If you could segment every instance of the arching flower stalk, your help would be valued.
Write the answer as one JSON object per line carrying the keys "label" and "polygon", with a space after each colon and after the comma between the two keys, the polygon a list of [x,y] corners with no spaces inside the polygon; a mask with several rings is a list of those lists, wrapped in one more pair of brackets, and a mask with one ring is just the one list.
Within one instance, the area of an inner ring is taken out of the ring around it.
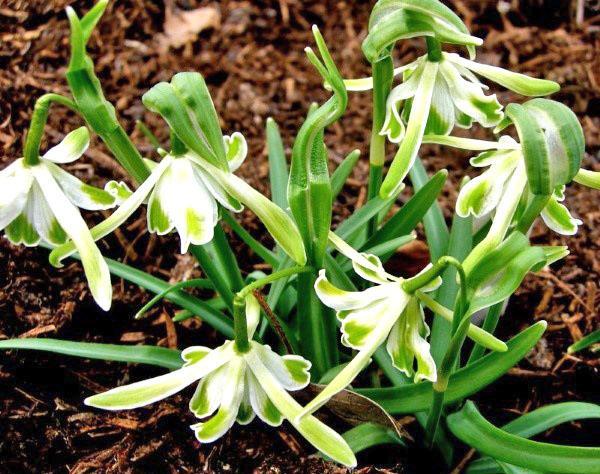
{"label": "arching flower stalk", "polygon": [[[36,247],[41,241],[55,247],[71,239],[74,248],[79,252],[92,295],[102,309],[109,310],[111,303],[112,289],[108,267],[94,241],[87,226],[78,209],[99,210],[112,208],[116,203],[116,198],[112,193],[86,184],[57,165],[75,162],[85,151],[89,144],[89,132],[84,126],[67,134],[61,142],[47,151],[43,156],[37,156],[38,141],[35,154],[17,160],[0,172],[0,230],[4,229],[6,237],[13,243]],[[35,124],[32,119],[32,137],[38,127],[43,130],[43,124]]]}
{"label": "arching flower stalk", "polygon": [[153,403],[168,397],[199,381],[188,407],[200,421],[190,427],[200,442],[209,443],[219,439],[237,422],[243,425],[250,423],[256,416],[271,426],[279,426],[285,418],[316,448],[338,462],[351,467],[356,465],[355,456],[342,437],[313,416],[297,419],[302,408],[288,392],[300,390],[309,384],[311,362],[297,355],[278,355],[270,347],[251,340],[260,319],[260,307],[254,296],[248,294],[245,298],[245,316],[247,327],[247,347],[243,351],[236,341],[228,341],[215,349],[199,346],[190,347],[182,351],[183,367],[168,374],[113,389],[85,399],[87,405],[108,410],[134,409]]}

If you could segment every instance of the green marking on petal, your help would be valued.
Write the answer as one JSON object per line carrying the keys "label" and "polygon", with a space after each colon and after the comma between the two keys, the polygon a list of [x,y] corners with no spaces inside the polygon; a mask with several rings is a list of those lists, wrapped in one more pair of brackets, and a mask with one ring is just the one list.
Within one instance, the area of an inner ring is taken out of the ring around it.
{"label": "green marking on petal", "polygon": [[28,246],[35,246],[40,242],[40,237],[34,227],[29,221],[26,215],[22,213],[6,227],[5,232],[7,237],[11,243],[18,245],[21,244]]}
{"label": "green marking on petal", "polygon": [[305,385],[309,383],[310,377],[310,362],[304,359],[301,359],[297,357],[283,356],[283,362],[289,374],[293,381],[300,385]]}
{"label": "green marking on petal", "polygon": [[162,207],[157,189],[155,188],[152,192],[148,206],[147,214],[148,230],[151,232],[155,232],[160,235],[164,235],[172,230],[173,226],[168,216]]}

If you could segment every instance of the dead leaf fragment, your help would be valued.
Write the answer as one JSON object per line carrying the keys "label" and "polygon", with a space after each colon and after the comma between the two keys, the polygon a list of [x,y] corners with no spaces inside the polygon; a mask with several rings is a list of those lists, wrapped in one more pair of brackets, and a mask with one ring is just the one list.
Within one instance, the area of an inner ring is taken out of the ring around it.
{"label": "dead leaf fragment", "polygon": [[211,28],[217,28],[220,26],[221,18],[219,10],[213,6],[203,7],[188,11],[182,10],[173,5],[173,2],[167,2],[165,9],[165,21],[163,27],[164,34],[159,35],[159,44],[161,48],[166,51],[170,48],[178,48],[197,39],[198,34],[202,31]]}

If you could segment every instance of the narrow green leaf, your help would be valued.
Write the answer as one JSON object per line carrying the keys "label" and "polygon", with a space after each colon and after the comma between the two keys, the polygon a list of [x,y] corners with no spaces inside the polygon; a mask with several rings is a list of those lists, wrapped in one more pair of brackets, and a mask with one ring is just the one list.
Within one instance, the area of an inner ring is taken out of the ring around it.
{"label": "narrow green leaf", "polygon": [[597,330],[587,335],[580,340],[568,347],[568,353],[571,354],[579,351],[589,347],[594,344],[600,342],[600,330]]}
{"label": "narrow green leaf", "polygon": [[[438,204],[434,203],[426,213],[423,219],[423,222],[429,248],[430,256],[432,262],[436,261],[445,254],[448,247],[449,235],[449,231],[442,212]],[[421,160],[416,159],[410,171],[410,178],[416,191],[424,187],[428,180],[427,173]]]}
{"label": "narrow green leaf", "polygon": [[24,339],[12,339],[0,341],[0,349],[36,350],[61,354],[76,357],[153,365],[173,370],[180,368],[183,363],[178,350],[161,347],[142,345],[132,346],[109,344],[76,342],[58,339],[44,338],[26,338]]}
{"label": "narrow green leaf", "polygon": [[335,200],[341,191],[346,181],[352,172],[360,157],[360,150],[357,149],[348,154],[331,175],[332,198]]}
{"label": "narrow green leaf", "polygon": [[[490,353],[469,366],[456,371],[451,375],[445,398],[445,404],[453,403],[479,391],[496,380],[510,369],[530,351],[542,335],[547,325],[546,321],[540,321],[523,331],[507,342],[508,351]],[[429,381],[419,383],[390,388],[368,389],[360,389],[356,391],[372,399],[391,414],[398,414],[413,413],[429,409],[432,403],[432,385]]]}
{"label": "narrow green leaf", "polygon": [[503,462],[543,472],[574,473],[578,474],[585,473],[600,472],[600,448],[596,448],[558,445],[533,441],[507,432],[494,426],[481,415],[473,402],[467,401],[462,410],[449,416],[446,421],[452,433],[464,442],[479,451]]}
{"label": "narrow green leaf", "polygon": [[405,445],[399,436],[391,429],[372,423],[364,423],[353,428],[345,432],[342,436],[355,454],[377,445],[386,444],[397,444],[403,446]]}
{"label": "narrow green leaf", "polygon": [[380,210],[396,199],[396,195],[389,198],[383,199],[378,196],[368,202],[362,207],[356,211],[337,228],[335,232],[339,237],[345,240],[349,240],[359,231],[366,226],[370,219],[377,215]]}
{"label": "narrow green leaf", "polygon": [[277,256],[272,251],[268,249],[259,242],[242,226],[238,223],[234,216],[231,215],[227,210],[222,213],[223,219],[240,238],[262,259],[267,263],[274,267],[278,264],[279,260]]}
{"label": "narrow green leaf", "polygon": [[269,116],[266,123],[266,134],[269,165],[269,175],[272,201],[284,210],[288,208],[287,192],[288,176],[288,168],[283,143],[277,123]]}

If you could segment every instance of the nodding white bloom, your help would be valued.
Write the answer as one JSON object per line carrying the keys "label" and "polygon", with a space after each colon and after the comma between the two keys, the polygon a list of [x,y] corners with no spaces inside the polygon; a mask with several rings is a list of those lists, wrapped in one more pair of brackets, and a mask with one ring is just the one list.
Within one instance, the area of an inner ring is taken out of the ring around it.
{"label": "nodding white bloom", "polygon": [[[320,300],[326,305],[336,310],[337,318],[341,322],[342,344],[359,352],[321,393],[307,405],[300,416],[314,412],[334,395],[345,388],[369,363],[371,357],[378,347],[387,340],[386,349],[395,367],[416,381],[425,379],[436,381],[436,368],[427,339],[429,332],[420,303],[417,298],[405,292],[402,285],[405,280],[391,275],[384,270],[381,261],[374,255],[359,253],[342,240],[330,233],[330,241],[342,254],[351,259],[355,272],[369,282],[376,284],[363,291],[347,291],[336,287],[327,278],[325,270],[321,270],[315,284],[315,290]],[[436,278],[420,291],[432,291],[441,284],[441,278]]]}
{"label": "nodding white bloom", "polygon": [[98,305],[106,311],[111,307],[112,289],[108,267],[94,241],[87,226],[78,209],[95,210],[112,208],[116,203],[115,196],[109,192],[86,184],[57,165],[70,163],[78,159],[85,151],[89,144],[89,132],[84,126],[68,134],[61,143],[50,149],[34,164],[27,164],[24,158],[20,158],[0,172],[0,230],[4,229],[6,237],[13,243],[29,246],[36,246],[42,241],[52,246],[62,245],[70,238],[73,242],[74,247],[79,253],[92,294]]}
{"label": "nodding white bloom", "polygon": [[[425,133],[443,135],[450,133],[455,125],[468,129],[475,121],[486,127],[496,126],[504,117],[502,106],[498,101],[495,94],[486,95],[487,86],[479,81],[476,74],[484,77],[520,94],[528,96],[536,96],[549,94],[558,90],[560,86],[552,81],[531,78],[522,74],[511,72],[498,67],[480,64],[462,57],[454,53],[442,53],[441,61],[432,61],[425,55],[405,66],[395,69],[394,74],[403,74],[403,82],[392,89],[388,96],[384,123],[380,135],[386,135],[391,142],[401,144],[380,191],[383,197],[392,195],[404,179],[413,164]],[[345,81],[348,90],[358,91],[371,89],[373,85],[372,77]]]}
{"label": "nodding white bloom", "polygon": [[[238,351],[234,341],[228,341],[216,349],[199,346],[189,347],[182,352],[183,368],[161,376],[113,389],[86,399],[85,403],[90,406],[110,410],[134,409],[164,399],[199,381],[189,405],[190,409],[201,421],[191,426],[198,441],[206,443],[213,442],[225,434],[235,423],[248,424],[256,416],[271,426],[279,426],[286,418],[315,447],[333,459],[347,466],[356,466],[356,460],[351,450],[339,434],[312,416],[295,421],[302,408],[288,392],[304,388],[309,384],[311,363],[298,355],[278,355],[267,346],[251,340],[249,350],[243,353]],[[249,339],[253,334],[259,321],[260,308],[256,299],[251,295],[246,297],[246,313]]]}
{"label": "nodding white bloom", "polygon": [[[511,200],[516,196],[528,194],[526,172],[522,150],[519,144],[509,136],[502,136],[499,140],[498,145],[500,149],[486,151],[471,159],[471,164],[476,167],[490,167],[479,176],[471,180],[460,190],[456,206],[456,213],[464,218],[470,214],[476,217],[481,217],[489,214],[500,205],[503,197],[508,195]],[[562,235],[574,235],[582,221],[573,217],[567,208],[561,203],[564,199],[564,184],[556,187],[546,206],[541,213],[542,219],[549,228]]]}
{"label": "nodding white bloom", "polygon": [[[278,244],[298,263],[305,264],[306,258],[299,232],[287,214],[244,181],[233,174],[246,158],[248,149],[245,138],[238,132],[223,137],[229,171],[223,171],[189,150],[182,154],[167,153],[159,149],[163,157],[159,163],[145,160],[151,170],[150,176],[131,194],[123,184],[111,183],[110,191],[123,202],[111,216],[92,230],[92,235],[97,240],[109,234],[119,226],[141,205],[147,201],[147,222],[149,231],[162,235],[176,230],[180,236],[182,253],[186,252],[190,244],[202,245],[212,241],[215,226],[218,222],[218,204],[231,211],[240,212],[245,204],[261,219]],[[51,253],[51,262],[55,264],[74,252],[73,244],[67,243]]]}

